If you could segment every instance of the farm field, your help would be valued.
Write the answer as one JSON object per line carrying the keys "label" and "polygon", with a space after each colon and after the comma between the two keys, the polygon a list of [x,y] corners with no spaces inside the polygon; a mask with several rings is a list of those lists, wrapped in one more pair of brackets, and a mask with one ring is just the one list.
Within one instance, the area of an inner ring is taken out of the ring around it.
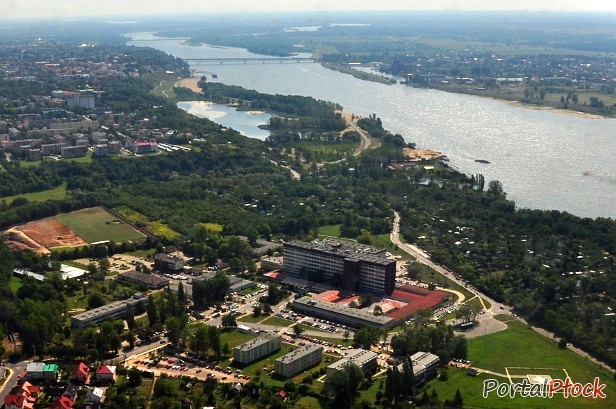
{"label": "farm field", "polygon": [[56,216],[55,219],[63,224],[88,243],[108,240],[116,242],[122,242],[140,239],[144,237],[141,233],[137,231],[122,221],[115,221],[116,217],[100,207],[96,207]]}

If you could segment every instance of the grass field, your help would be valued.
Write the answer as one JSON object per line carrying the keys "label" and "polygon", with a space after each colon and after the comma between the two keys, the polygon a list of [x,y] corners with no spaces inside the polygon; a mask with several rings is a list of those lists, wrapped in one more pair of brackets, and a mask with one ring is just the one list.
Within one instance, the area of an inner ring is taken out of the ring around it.
{"label": "grass field", "polygon": [[7,201],[5,202],[10,205],[15,199],[20,198],[24,198],[31,202],[51,200],[60,200],[66,198],[67,194],[66,183],[65,183],[55,188],[43,191],[9,196],[0,199]]}
{"label": "grass field", "polygon": [[286,327],[294,323],[292,321],[281,318],[273,316],[268,318],[264,321],[260,324],[279,326],[277,327]]}
{"label": "grass field", "polygon": [[231,331],[229,332],[223,332],[221,335],[221,345],[227,342],[231,349],[236,346],[248,341],[254,338],[254,336],[249,334],[245,334],[238,331]]}
{"label": "grass field", "polygon": [[22,285],[22,281],[19,277],[11,276],[8,284],[9,288],[13,294],[17,294],[16,293]]}
{"label": "grass field", "polygon": [[519,321],[509,321],[507,330],[497,333],[469,340],[468,351],[468,358],[475,367],[492,371],[500,374],[521,375],[529,374],[536,375],[547,375],[564,380],[565,372],[570,376],[573,382],[585,383],[593,381],[595,377],[599,377],[601,382],[606,384],[607,399],[571,398],[565,400],[560,394],[551,399],[535,398],[499,398],[493,393],[486,399],[482,397],[484,379],[495,379],[500,382],[509,382],[509,380],[492,374],[481,374],[477,377],[466,376],[466,371],[454,368],[449,368],[449,379],[444,382],[435,379],[429,383],[429,394],[432,387],[436,390],[441,400],[452,399],[457,388],[462,392],[465,407],[484,408],[595,408],[616,407],[616,382],[612,374],[571,351],[559,349],[557,343],[540,335]]}
{"label": "grass field", "polygon": [[122,242],[144,238],[142,234],[136,231],[130,226],[123,222],[114,223],[115,217],[100,207],[96,207],[56,216],[56,219],[71,229],[79,236],[89,243],[100,241],[109,240],[116,242]]}
{"label": "grass field", "polygon": [[340,230],[341,224],[335,225],[319,226],[318,234],[319,236],[340,237],[341,232]]}
{"label": "grass field", "polygon": [[115,209],[113,209],[133,223],[139,226],[144,225],[146,230],[155,236],[171,240],[177,238],[180,234],[176,232],[164,223],[160,221],[153,221],[146,217],[146,216],[127,207],[123,206]]}
{"label": "grass field", "polygon": [[255,317],[251,314],[246,314],[248,315],[241,316],[237,318],[238,323],[239,322],[257,323],[267,318],[267,316],[261,315],[257,317]]}

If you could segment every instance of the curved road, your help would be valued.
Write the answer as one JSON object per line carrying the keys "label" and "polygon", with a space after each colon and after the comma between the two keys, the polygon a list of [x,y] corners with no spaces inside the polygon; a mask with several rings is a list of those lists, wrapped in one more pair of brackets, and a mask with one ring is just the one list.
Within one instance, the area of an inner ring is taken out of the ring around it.
{"label": "curved road", "polygon": [[[505,304],[497,302],[457,279],[447,268],[433,262],[425,252],[416,246],[402,242],[399,236],[400,226],[400,216],[398,212],[394,211],[394,219],[392,231],[390,235],[391,240],[401,250],[412,256],[419,262],[430,267],[463,287],[469,291],[486,300],[491,303],[491,307],[488,311],[478,318],[480,326],[466,334],[467,337],[479,336],[488,333],[488,329],[491,328],[493,333],[503,328],[507,325],[499,321],[501,325],[495,325],[488,322],[492,319],[497,314],[505,314],[512,315],[511,307]],[[569,344],[568,348],[575,353],[613,372],[615,370],[605,363],[598,360],[586,352]],[[553,339],[559,339],[556,335],[539,327],[531,326],[535,331],[547,338]],[[516,318],[522,322],[529,325],[524,319]],[[485,328],[481,328],[481,324],[485,325]]]}

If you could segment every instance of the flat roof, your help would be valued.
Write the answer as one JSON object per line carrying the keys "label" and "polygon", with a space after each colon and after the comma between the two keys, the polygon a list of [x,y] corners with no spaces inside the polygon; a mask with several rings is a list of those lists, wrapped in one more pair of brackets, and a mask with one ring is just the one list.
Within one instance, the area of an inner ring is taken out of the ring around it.
{"label": "flat roof", "polygon": [[283,245],[293,247],[315,251],[355,261],[364,261],[384,265],[388,265],[395,262],[395,260],[384,257],[385,250],[367,245],[363,245],[358,243],[354,243],[324,239],[323,241],[315,240],[311,242],[295,241],[288,241]]}
{"label": "flat roof", "polygon": [[361,367],[362,367],[368,362],[377,358],[379,354],[368,350],[360,349],[351,353],[345,357],[335,362],[328,366],[328,368],[333,369],[338,369],[351,363],[353,363]]}
{"label": "flat roof", "polygon": [[373,313],[359,309],[351,308],[337,304],[324,301],[309,296],[305,296],[293,301],[293,304],[297,303],[301,305],[307,306],[332,312],[342,315],[374,323],[380,325],[386,325],[394,320],[392,318],[385,316],[375,316]]}
{"label": "flat roof", "polygon": [[245,351],[249,351],[261,345],[266,344],[277,338],[281,339],[280,335],[275,335],[271,336],[263,336],[253,339],[235,347],[234,349]]}
{"label": "flat roof", "polygon": [[283,356],[276,359],[275,361],[285,363],[289,363],[301,358],[314,352],[318,350],[323,351],[323,347],[319,345],[308,345],[301,347]]}
{"label": "flat roof", "polygon": [[154,274],[146,274],[135,270],[131,270],[126,272],[120,273],[119,278],[129,279],[130,280],[139,282],[156,287],[165,285],[169,283],[169,280]]}
{"label": "flat roof", "polygon": [[106,305],[93,309],[72,316],[72,318],[80,321],[84,321],[97,318],[103,316],[110,315],[118,310],[125,309],[127,305],[133,306],[138,302],[143,300],[147,302],[147,298],[140,294],[136,294],[130,298],[126,300],[116,301]]}

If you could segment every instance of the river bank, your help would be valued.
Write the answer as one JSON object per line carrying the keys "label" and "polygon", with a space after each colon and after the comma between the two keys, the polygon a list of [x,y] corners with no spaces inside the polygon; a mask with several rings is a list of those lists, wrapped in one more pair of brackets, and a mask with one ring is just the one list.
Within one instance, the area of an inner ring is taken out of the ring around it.
{"label": "river bank", "polygon": [[395,84],[397,82],[395,80],[377,75],[360,71],[337,64],[329,63],[320,63],[324,68],[350,75],[358,79],[368,81],[389,85]]}

